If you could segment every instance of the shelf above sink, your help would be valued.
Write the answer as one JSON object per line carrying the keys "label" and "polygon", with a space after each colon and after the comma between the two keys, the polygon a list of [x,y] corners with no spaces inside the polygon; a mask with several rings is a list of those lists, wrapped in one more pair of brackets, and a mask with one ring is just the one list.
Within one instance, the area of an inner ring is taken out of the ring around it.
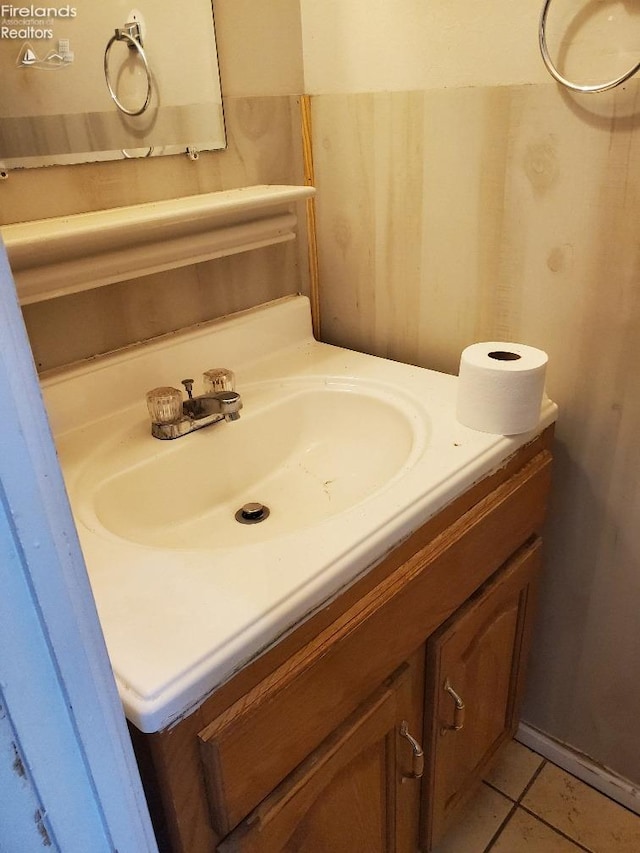
{"label": "shelf above sink", "polygon": [[262,185],[66,216],[7,225],[0,229],[6,246],[21,304],[28,304],[174,268],[293,240],[296,234],[297,218],[292,205],[315,194],[314,187],[300,186]]}

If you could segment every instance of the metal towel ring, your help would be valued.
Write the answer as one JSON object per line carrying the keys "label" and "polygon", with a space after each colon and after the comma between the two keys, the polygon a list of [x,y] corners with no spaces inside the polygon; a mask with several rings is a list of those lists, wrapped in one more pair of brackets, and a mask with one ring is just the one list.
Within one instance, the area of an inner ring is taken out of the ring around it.
{"label": "metal towel ring", "polygon": [[539,44],[542,58],[547,69],[553,78],[570,90],[583,93],[597,93],[606,91],[616,87],[630,78],[640,69],[640,61],[624,74],[603,84],[585,85],[575,83],[562,76],[558,71],[552,61],[549,54],[546,41],[546,20],[551,0],[545,0],[542,11],[539,24]]}
{"label": "metal towel ring", "polygon": [[[104,60],[104,72],[106,84],[110,95],[116,106],[123,113],[130,116],[138,116],[145,112],[149,105],[151,99],[152,89],[151,73],[147,57],[143,47],[139,24],[131,23],[122,28],[116,28],[115,33],[110,39],[105,47]],[[127,41],[129,49],[135,49],[142,60],[147,78],[147,91],[143,106],[136,110],[129,109],[120,102],[111,83],[109,71],[109,55],[111,48],[116,41]]]}

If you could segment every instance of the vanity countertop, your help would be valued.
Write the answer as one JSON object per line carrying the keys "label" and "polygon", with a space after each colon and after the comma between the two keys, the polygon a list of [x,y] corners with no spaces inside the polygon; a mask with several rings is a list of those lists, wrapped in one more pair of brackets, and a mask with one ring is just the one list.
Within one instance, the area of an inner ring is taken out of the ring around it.
{"label": "vanity countertop", "polygon": [[[352,582],[454,498],[495,469],[556,419],[556,406],[545,397],[537,429],[514,437],[483,433],[463,427],[455,419],[456,377],[320,343],[312,337],[308,299],[298,295],[43,376],[43,391],[109,654],[127,718],[145,733],[165,729],[199,705],[218,685]],[[218,365],[233,369],[244,406],[239,423],[222,423],[172,442],[151,438],[144,393],[163,384],[180,387],[180,380]],[[272,515],[260,525],[239,525],[227,509],[256,499],[269,504]],[[351,438],[345,457],[321,447],[320,435],[340,435],[343,428]],[[322,465],[333,465],[332,474],[314,486],[312,461],[322,455]],[[309,496],[292,494],[298,482],[310,484]],[[352,469],[365,479],[348,481]],[[211,502],[203,511],[203,488]]]}

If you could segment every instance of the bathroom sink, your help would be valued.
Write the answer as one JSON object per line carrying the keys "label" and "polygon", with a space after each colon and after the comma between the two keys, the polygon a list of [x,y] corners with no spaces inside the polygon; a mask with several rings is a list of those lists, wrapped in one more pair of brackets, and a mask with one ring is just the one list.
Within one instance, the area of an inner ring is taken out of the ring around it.
{"label": "bathroom sink", "polygon": [[[147,546],[175,549],[211,549],[240,546],[299,530],[355,506],[374,495],[403,471],[417,456],[428,426],[402,397],[370,382],[338,382],[326,377],[304,382],[268,382],[241,390],[245,404],[240,419],[231,423],[221,422],[173,441],[159,441],[138,423],[88,458],[81,478],[74,487],[81,520],[94,527],[96,521],[113,535]],[[261,503],[270,509],[258,522],[247,524],[236,519],[236,512],[248,503]]]}
{"label": "bathroom sink", "polygon": [[[61,370],[43,379],[43,390],[76,525],[113,669],[128,719],[144,732],[158,731],[174,723],[247,662],[361,576],[440,509],[501,464],[536,433],[507,437],[472,431],[455,421],[456,377],[318,342],[312,335],[308,299],[294,296]],[[152,438],[145,400],[147,390],[166,385],[179,388],[183,377],[196,376],[214,367],[232,368],[243,404],[239,421],[217,423],[170,441]],[[255,524],[238,523],[235,515],[244,505],[266,504],[270,515]],[[546,401],[537,431],[553,421],[556,408]]]}

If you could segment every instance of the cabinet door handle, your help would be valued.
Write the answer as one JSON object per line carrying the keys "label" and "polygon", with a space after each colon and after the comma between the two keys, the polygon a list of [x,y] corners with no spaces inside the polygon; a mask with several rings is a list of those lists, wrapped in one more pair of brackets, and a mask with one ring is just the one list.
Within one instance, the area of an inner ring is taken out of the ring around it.
{"label": "cabinet door handle", "polygon": [[424,753],[422,747],[414,737],[410,734],[407,721],[403,720],[400,725],[399,734],[410,742],[412,750],[412,769],[410,774],[403,774],[403,781],[407,779],[418,779],[422,778],[424,771]]}
{"label": "cabinet door handle", "polygon": [[465,704],[462,698],[454,689],[447,678],[444,684],[444,690],[454,699],[454,717],[453,724],[448,726],[443,726],[442,733],[443,733],[449,730],[458,731],[463,728],[465,720]]}

